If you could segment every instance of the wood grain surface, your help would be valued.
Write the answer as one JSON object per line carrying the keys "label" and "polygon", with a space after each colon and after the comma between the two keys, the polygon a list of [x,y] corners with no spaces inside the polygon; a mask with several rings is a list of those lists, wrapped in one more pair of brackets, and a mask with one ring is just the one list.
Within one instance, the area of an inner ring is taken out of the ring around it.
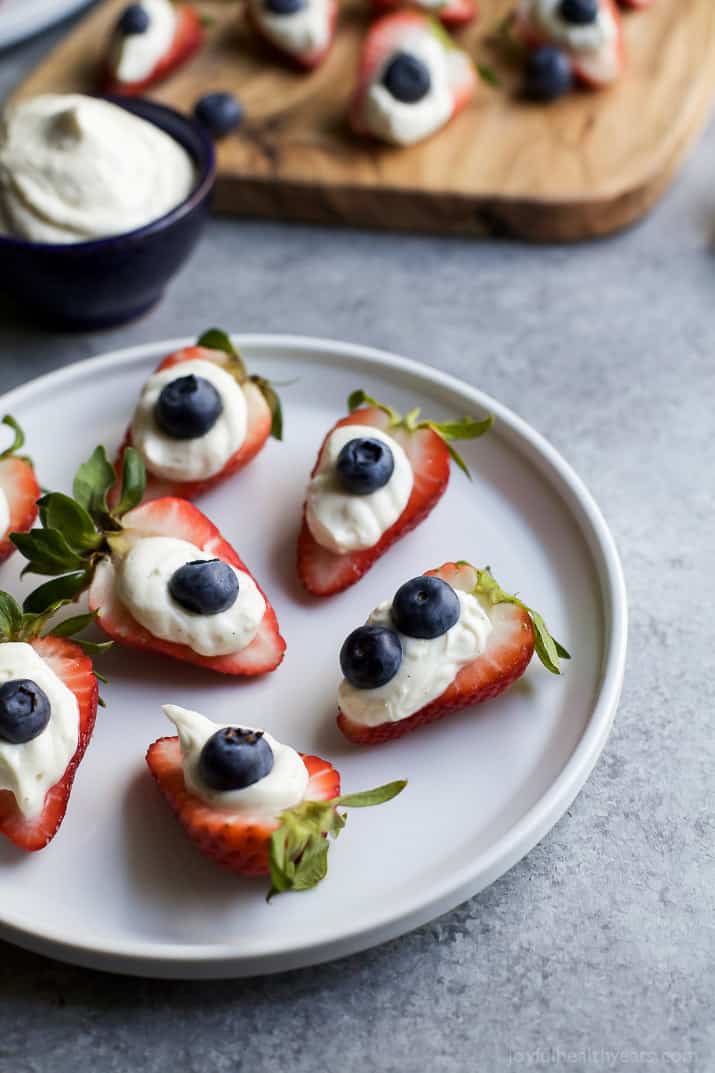
{"label": "wood grain surface", "polygon": [[[371,15],[366,0],[343,0],[337,41],[323,66],[308,75],[292,69],[251,32],[240,3],[197,2],[197,7],[211,20],[204,47],[186,66],[150,92],[150,97],[188,111],[198,96],[212,88],[234,91],[245,105],[247,118],[243,128],[220,143],[215,208],[229,213],[328,223],[475,235],[496,234],[540,241],[576,240],[608,234],[639,220],[664,191],[707,118],[715,93],[715,0],[657,0],[653,9],[625,15],[629,69],[619,85],[603,93],[576,92],[552,105],[531,104],[518,99],[516,74],[495,43],[495,30],[514,0],[481,0],[481,20],[458,36],[473,58],[496,69],[502,83],[498,89],[481,83],[471,107],[432,139],[409,149],[387,148],[355,137],[347,127],[346,116],[360,44]],[[127,0],[106,0],[75,29],[22,84],[17,94],[96,89],[98,71],[110,29]]]}

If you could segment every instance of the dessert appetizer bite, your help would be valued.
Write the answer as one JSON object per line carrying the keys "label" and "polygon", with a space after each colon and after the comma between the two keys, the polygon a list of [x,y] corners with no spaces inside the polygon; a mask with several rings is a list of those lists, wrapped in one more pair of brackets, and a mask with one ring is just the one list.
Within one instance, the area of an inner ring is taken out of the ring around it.
{"label": "dessert appetizer bite", "polygon": [[0,455],[0,563],[4,562],[16,549],[8,534],[14,531],[26,532],[31,529],[38,512],[37,501],[41,493],[32,462],[28,457],[18,453],[24,445],[25,437],[18,423],[9,415],[5,415],[1,422],[13,431],[13,441]]}
{"label": "dessert appetizer bite", "polygon": [[283,427],[280,400],[269,382],[260,376],[248,375],[243,361],[227,334],[212,328],[199,337],[197,345],[180,350],[163,359],[142,390],[117,461],[118,473],[127,446],[133,446],[142,458],[148,477],[145,500],[166,494],[192,499],[213,487],[245,466],[262,449],[270,434],[280,441]]}
{"label": "dessert appetizer bite", "polygon": [[26,610],[33,611],[59,599],[74,599],[87,589],[90,608],[103,631],[120,644],[161,654],[227,674],[252,676],[273,670],[281,662],[286,647],[272,606],[236,552],[204,514],[185,499],[166,497],[141,504],[145,480],[143,461],[133,447],[125,450],[119,495],[110,509],[107,495],[117,478],[102,446],[76,472],[72,497],[55,492],[44,495],[38,503],[42,527],[25,534],[13,533],[10,537],[28,561],[26,571],[55,576],[24,601]]}
{"label": "dessert appetizer bite", "polygon": [[570,61],[574,76],[583,84],[597,89],[609,86],[621,76],[625,62],[625,52],[620,12],[613,0],[519,0],[513,30],[516,38],[530,49],[550,46],[562,50]]}
{"label": "dessert appetizer bite", "polygon": [[137,95],[164,78],[190,58],[203,42],[203,32],[200,16],[190,3],[174,3],[170,0],[142,0],[130,4],[123,10],[112,33],[105,67],[103,88],[105,92],[121,95]]}
{"label": "dessert appetizer bite", "polygon": [[250,20],[257,32],[282,54],[306,69],[313,69],[321,64],[329,51],[334,38],[338,11],[337,0],[248,0],[247,8]]}
{"label": "dessert appetizer bite", "polygon": [[402,11],[380,18],[370,29],[364,41],[350,113],[351,124],[356,133],[371,135],[398,146],[411,145],[435,133],[468,104],[476,87],[475,68],[467,52],[461,51],[435,19],[414,11]]}
{"label": "dessert appetizer bite", "polygon": [[373,563],[397,540],[425,519],[444,493],[449,480],[451,459],[468,475],[467,468],[450,441],[476,438],[488,431],[493,421],[491,416],[439,423],[421,419],[419,408],[403,416],[358,389],[348,400],[349,415],[336,423],[323,442],[308,485],[298,546],[298,573],[308,592],[325,597],[341,591],[357,582]]}
{"label": "dessert appetizer bite", "polygon": [[145,759],[161,791],[186,832],[199,849],[227,869],[246,876],[270,875],[271,885],[268,897],[280,892],[313,889],[327,875],[328,836],[337,837],[347,821],[340,807],[364,807],[386,802],[401,792],[407,782],[399,781],[362,793],[340,795],[340,776],[330,763],[316,756],[302,755],[263,731],[239,725],[216,724],[201,714],[169,703],[162,709],[178,731],[178,736],[160,738],[150,746]]}
{"label": "dessert appetizer bite", "polygon": [[338,727],[350,741],[360,744],[376,744],[389,741],[465,707],[496,697],[524,673],[535,651],[549,672],[560,674],[560,660],[570,655],[550,634],[542,617],[518,598],[502,590],[487,568],[480,570],[465,562],[449,563],[403,584],[390,602],[379,605],[368,618],[367,624],[351,632],[341,648],[340,663],[344,678],[340,686]]}
{"label": "dessert appetizer bite", "polygon": [[477,17],[478,11],[476,0],[412,0],[412,4],[406,5],[403,0],[372,0],[372,5],[375,10],[382,13],[389,12],[408,6],[415,7],[430,15],[437,17],[446,27],[457,29],[470,23]]}
{"label": "dessert appetizer bite", "polygon": [[57,602],[38,613],[24,613],[10,595],[0,591],[0,833],[24,851],[42,850],[55,835],[64,818],[75,774],[93,732],[99,698],[97,680],[90,655],[109,646],[72,638],[94,619],[92,614],[80,615],[51,626],[48,621],[64,603]]}

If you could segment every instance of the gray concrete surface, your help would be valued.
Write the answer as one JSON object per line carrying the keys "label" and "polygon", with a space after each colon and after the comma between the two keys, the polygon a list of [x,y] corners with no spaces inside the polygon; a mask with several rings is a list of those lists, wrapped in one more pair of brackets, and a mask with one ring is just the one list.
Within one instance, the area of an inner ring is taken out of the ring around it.
{"label": "gray concrete surface", "polygon": [[[125,344],[180,334],[215,321],[233,329],[306,331],[393,348],[475,382],[517,410],[555,443],[589,483],[613,528],[624,559],[633,610],[628,671],[621,708],[606,753],[574,806],[538,848],[493,887],[439,921],[378,949],[331,965],[263,980],[197,984],[129,980],[69,968],[0,944],[0,1073],[239,1073],[464,1073],[512,1070],[705,1072],[715,1068],[713,1021],[713,725],[715,661],[710,609],[715,604],[713,498],[715,486],[715,268],[711,245],[715,216],[715,131],[712,127],[679,181],[646,223],[623,237],[587,247],[543,248],[344,232],[216,220],[159,309],[128,329],[95,335],[47,335],[19,322],[0,304],[0,388],[5,389],[52,367]],[[53,34],[0,56],[0,95],[41,56]]]}

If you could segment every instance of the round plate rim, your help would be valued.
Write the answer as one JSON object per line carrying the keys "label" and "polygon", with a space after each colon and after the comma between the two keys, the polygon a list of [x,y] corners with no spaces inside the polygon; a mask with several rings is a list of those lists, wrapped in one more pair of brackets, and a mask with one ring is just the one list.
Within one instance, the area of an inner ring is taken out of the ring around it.
{"label": "round plate rim", "polygon": [[[0,937],[30,950],[87,967],[133,975],[190,979],[252,976],[307,966],[364,950],[407,932],[449,911],[487,887],[532,850],[570,806],[588,778],[605,745],[619,701],[625,669],[628,614],[625,580],[615,541],[594,498],[565,458],[539,433],[509,408],[465,381],[411,359],[365,345],[303,335],[264,333],[230,333],[238,348],[311,352],[329,359],[385,369],[462,396],[476,406],[494,413],[500,431],[531,448],[544,476],[576,519],[595,570],[604,614],[605,645],[600,688],[586,728],[567,763],[538,801],[487,851],[433,888],[427,900],[415,895],[408,904],[373,916],[361,926],[320,942],[265,950],[245,956],[236,947],[207,944],[188,945],[141,941],[114,943],[110,949],[98,942],[66,942],[60,929],[31,930],[0,915]],[[8,391],[0,399],[6,412],[20,405],[38,391],[57,387],[101,368],[135,364],[195,343],[187,337],[157,342],[137,344],[66,365]]]}
{"label": "round plate rim", "polygon": [[4,29],[0,28],[0,50],[27,39],[36,35],[89,5],[92,0],[64,0],[64,5],[51,7],[46,0],[37,9],[26,5],[22,8],[16,8],[5,13],[10,18]]}

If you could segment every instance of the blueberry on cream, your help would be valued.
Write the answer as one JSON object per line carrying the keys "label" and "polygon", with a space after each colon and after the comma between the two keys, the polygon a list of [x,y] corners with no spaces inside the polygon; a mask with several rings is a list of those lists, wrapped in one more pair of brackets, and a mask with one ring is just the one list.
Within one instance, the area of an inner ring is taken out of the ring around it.
{"label": "blueberry on cream", "polygon": [[164,714],[176,725],[180,741],[184,779],[187,789],[213,808],[271,819],[302,801],[308,785],[309,775],[302,758],[294,749],[279,742],[266,732],[235,724],[218,724],[199,713],[173,704],[163,705]]}
{"label": "blueberry on cream", "polygon": [[36,818],[42,811],[47,792],[63,775],[77,748],[79,736],[79,709],[76,697],[28,642],[7,642],[0,645],[0,784],[0,790],[8,790],[13,794],[19,810],[26,819]]}
{"label": "blueberry on cream", "polygon": [[249,0],[251,13],[261,29],[278,47],[288,53],[299,57],[320,53],[329,44],[330,32],[330,0]]}
{"label": "blueberry on cream", "polygon": [[140,453],[148,470],[157,477],[169,480],[189,481],[206,479],[218,473],[245,441],[247,424],[247,407],[245,395],[235,377],[215,363],[204,359],[192,359],[173,366],[154,373],[145,384],[136,407],[131,425],[132,444]]}
{"label": "blueberry on cream", "polygon": [[[405,719],[441,695],[463,667],[475,660],[485,650],[493,625],[476,595],[456,590],[439,578],[421,576],[402,585],[392,602],[380,604],[367,619],[367,626],[351,634],[341,654],[341,666],[345,677],[339,688],[339,707],[352,722],[366,726],[376,726]],[[382,631],[382,640],[376,645],[371,639],[376,631]]]}
{"label": "blueberry on cream", "polygon": [[593,52],[613,44],[617,35],[617,26],[610,8],[599,0],[521,0],[521,12],[534,26],[536,30],[546,35],[550,43],[563,46],[575,52]]}
{"label": "blueberry on cream", "polygon": [[157,64],[170,51],[176,30],[177,16],[171,0],[141,0],[141,3],[134,3],[125,8],[118,21],[112,46],[110,61],[113,75],[118,81],[129,84],[141,82],[150,76]]}
{"label": "blueberry on cream", "polygon": [[366,92],[364,106],[364,122],[367,129],[377,136],[397,145],[410,145],[434,133],[451,118],[454,108],[453,84],[460,81],[464,68],[470,62],[465,54],[455,48],[446,48],[428,24],[406,32],[397,51],[393,52],[377,70]]}
{"label": "blueberry on cream", "polygon": [[401,515],[409,500],[414,482],[412,466],[403,448],[392,436],[374,427],[351,424],[340,426],[332,431],[323,447],[316,472],[309,482],[306,501],[306,522],[314,538],[320,545],[337,554],[342,554],[374,546]]}
{"label": "blueberry on cream", "polygon": [[202,551],[190,542],[170,537],[154,536],[136,540],[125,555],[114,562],[116,595],[135,620],[157,638],[185,645],[200,655],[210,657],[236,653],[247,647],[256,635],[266,609],[265,600],[250,575]]}

